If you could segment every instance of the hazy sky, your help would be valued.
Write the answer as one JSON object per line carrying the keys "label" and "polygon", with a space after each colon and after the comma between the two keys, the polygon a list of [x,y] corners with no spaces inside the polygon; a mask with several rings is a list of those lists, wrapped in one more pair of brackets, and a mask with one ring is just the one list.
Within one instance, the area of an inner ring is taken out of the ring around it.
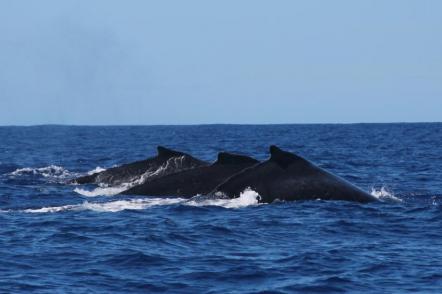
{"label": "hazy sky", "polygon": [[0,0],[0,125],[23,124],[183,124],[206,123],[282,123],[442,121],[442,0],[320,1],[258,1],[254,0],[216,1],[95,1],[36,1]]}

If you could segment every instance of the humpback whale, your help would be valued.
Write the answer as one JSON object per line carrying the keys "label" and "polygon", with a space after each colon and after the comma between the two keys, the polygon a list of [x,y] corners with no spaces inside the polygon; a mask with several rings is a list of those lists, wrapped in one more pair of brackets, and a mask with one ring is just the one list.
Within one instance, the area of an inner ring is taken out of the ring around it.
{"label": "humpback whale", "polygon": [[157,196],[173,196],[190,198],[199,194],[206,194],[213,190],[216,186],[232,175],[246,168],[255,165],[260,162],[248,156],[238,155],[224,152],[220,152],[215,162],[209,166],[202,166],[148,180],[142,184],[125,191],[121,194]]}
{"label": "humpback whale", "polygon": [[101,172],[77,178],[72,181],[73,183],[82,184],[94,183],[98,184],[119,185],[141,179],[142,177],[153,178],[162,176],[176,172],[197,167],[209,165],[209,163],[195,158],[188,154],[169,149],[159,145],[157,148],[158,153],[157,156],[111,168]]}
{"label": "humpback whale", "polygon": [[238,197],[246,188],[250,188],[259,194],[261,198],[259,202],[270,203],[277,199],[284,201],[309,200],[314,200],[318,199],[327,200],[342,200],[360,202],[364,203],[378,200],[376,198],[343,179],[324,170],[305,159],[292,153],[284,151],[275,146],[270,146],[270,152],[271,156],[268,160],[246,169],[232,176],[213,190],[209,195],[214,196],[222,196],[232,198]]}

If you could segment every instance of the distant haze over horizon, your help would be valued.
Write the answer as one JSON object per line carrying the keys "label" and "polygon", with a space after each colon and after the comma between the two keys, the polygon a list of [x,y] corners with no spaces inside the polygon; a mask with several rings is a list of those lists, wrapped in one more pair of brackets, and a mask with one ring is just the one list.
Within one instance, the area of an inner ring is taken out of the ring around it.
{"label": "distant haze over horizon", "polygon": [[251,0],[237,1],[73,1],[18,1],[6,0],[0,2],[0,125],[33,125],[52,124],[75,125],[141,125],[240,124],[442,122],[442,1],[393,0],[389,1],[255,1]]}

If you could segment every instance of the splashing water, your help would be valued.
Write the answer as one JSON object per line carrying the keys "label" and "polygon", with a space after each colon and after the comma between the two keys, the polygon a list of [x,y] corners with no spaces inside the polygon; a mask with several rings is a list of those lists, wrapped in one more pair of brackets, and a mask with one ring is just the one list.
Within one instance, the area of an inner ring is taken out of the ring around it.
{"label": "splashing water", "polygon": [[381,189],[372,188],[370,194],[375,197],[379,200],[385,202],[402,202],[403,200],[397,197],[393,194],[394,193],[389,191],[384,187],[379,188]]}
{"label": "splashing water", "polygon": [[231,199],[207,199],[199,201],[193,200],[192,199],[187,202],[187,205],[198,206],[221,206],[227,208],[238,208],[245,207],[253,205],[257,205],[260,198],[259,194],[247,187],[241,194],[240,192],[240,197]]}

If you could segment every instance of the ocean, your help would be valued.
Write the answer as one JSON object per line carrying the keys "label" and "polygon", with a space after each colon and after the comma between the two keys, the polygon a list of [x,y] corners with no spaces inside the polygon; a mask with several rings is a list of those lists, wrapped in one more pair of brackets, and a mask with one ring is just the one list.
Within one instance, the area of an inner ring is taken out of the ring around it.
{"label": "ocean", "polygon": [[[442,293],[442,123],[437,123],[397,124],[228,125],[172,126],[56,126],[0,127],[0,293],[287,293]],[[379,198],[380,202],[363,204],[340,201],[308,201],[259,204],[252,193],[245,193],[239,199],[195,202],[173,197],[163,198],[117,195],[119,188],[71,185],[66,182],[77,176],[156,155],[157,144],[189,153],[204,160],[214,161],[218,151],[230,151],[249,155],[261,160],[268,158],[268,147],[273,144],[293,152],[346,179]]]}

